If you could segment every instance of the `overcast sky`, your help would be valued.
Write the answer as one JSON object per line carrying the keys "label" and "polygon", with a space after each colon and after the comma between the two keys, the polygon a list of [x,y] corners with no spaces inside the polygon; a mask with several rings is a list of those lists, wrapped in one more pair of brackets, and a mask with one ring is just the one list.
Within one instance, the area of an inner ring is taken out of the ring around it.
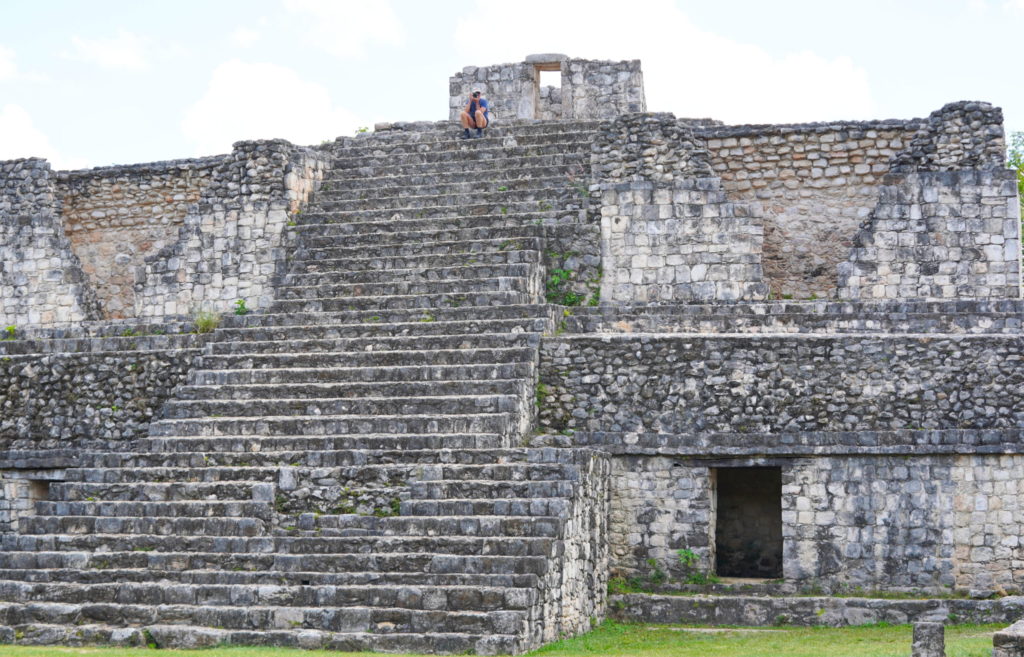
{"label": "overcast sky", "polygon": [[533,1],[501,2],[398,0],[0,0],[0,160],[33,155],[47,157],[58,169],[181,158],[225,152],[238,139],[283,137],[298,143],[319,143],[383,120],[439,120],[447,117],[448,76],[465,66],[520,61],[529,53],[556,52],[591,59],[642,59],[649,110],[737,123],[920,117],[955,99],[987,100],[1004,108],[1008,129],[1024,130],[1024,89],[1019,68],[1024,37],[1024,0],[729,0]]}

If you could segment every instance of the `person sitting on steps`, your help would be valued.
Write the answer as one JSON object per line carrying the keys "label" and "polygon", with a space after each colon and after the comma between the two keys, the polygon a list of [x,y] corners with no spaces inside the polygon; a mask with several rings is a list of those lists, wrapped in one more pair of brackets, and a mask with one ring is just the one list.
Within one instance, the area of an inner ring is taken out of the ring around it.
{"label": "person sitting on steps", "polygon": [[470,128],[476,128],[476,137],[480,139],[483,135],[483,129],[487,127],[489,123],[489,108],[488,101],[483,98],[479,90],[474,90],[466,107],[462,112],[460,117],[462,127],[464,132],[461,139],[471,139]]}

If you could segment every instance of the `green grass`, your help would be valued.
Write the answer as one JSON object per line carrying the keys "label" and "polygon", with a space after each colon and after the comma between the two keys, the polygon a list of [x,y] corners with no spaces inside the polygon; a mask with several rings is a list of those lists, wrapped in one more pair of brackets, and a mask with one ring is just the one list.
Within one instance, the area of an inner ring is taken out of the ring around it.
{"label": "green grass", "polygon": [[[597,630],[581,637],[561,641],[544,647],[529,654],[541,657],[620,656],[627,657],[819,657],[824,654],[834,657],[905,657],[910,651],[912,629],[909,625],[893,626],[879,625],[837,629],[825,628],[759,628],[753,631],[740,628],[719,628],[714,631],[696,631],[694,627],[659,626],[606,622]],[[5,657],[186,657],[320,657],[328,655],[351,657],[380,657],[378,653],[337,653],[261,647],[233,647],[188,651],[163,650],[156,652],[145,649],[2,646],[0,650]],[[993,633],[1005,625],[960,625],[946,627],[946,657],[988,657],[991,653]]]}

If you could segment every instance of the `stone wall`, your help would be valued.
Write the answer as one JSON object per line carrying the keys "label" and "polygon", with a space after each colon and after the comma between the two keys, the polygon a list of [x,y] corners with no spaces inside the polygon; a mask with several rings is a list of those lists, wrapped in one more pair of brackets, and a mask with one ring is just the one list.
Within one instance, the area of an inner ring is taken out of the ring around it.
{"label": "stone wall", "polygon": [[248,309],[266,309],[273,300],[273,284],[286,273],[287,230],[293,215],[308,198],[327,168],[329,160],[325,152],[293,145],[283,140],[237,142],[232,152],[215,167],[196,207],[186,216],[176,241],[145,260],[137,287],[137,316],[154,317],[187,314],[201,309],[223,312],[239,299],[245,299]]}
{"label": "stone wall", "polygon": [[[489,102],[494,119],[499,122],[517,119],[611,119],[623,113],[646,111],[642,72],[639,60],[617,62],[574,59],[558,54],[529,55],[524,62],[494,65],[485,67],[469,66],[451,77],[449,83],[449,120],[456,121],[473,91],[480,90]],[[546,70],[558,69],[561,76],[561,87],[539,86],[541,69]]]}
{"label": "stone wall", "polygon": [[82,448],[92,443],[135,440],[145,437],[150,422],[176,386],[183,382],[193,361],[200,353],[201,336],[183,335],[141,335],[112,338],[89,338],[58,340],[55,346],[20,340],[0,342],[0,379],[5,382],[0,392],[0,448]]}
{"label": "stone wall", "polygon": [[63,324],[99,318],[101,313],[99,303],[72,249],[61,221],[61,200],[57,192],[53,173],[45,160],[35,158],[0,162],[0,284],[0,323],[14,326]]}
{"label": "stone wall", "polygon": [[[761,626],[780,625],[842,627],[881,623],[896,625],[921,622],[956,623],[1008,623],[1024,614],[1024,598],[1016,596],[993,600],[947,599],[883,599],[863,597],[825,597],[819,596],[775,597],[748,595],[714,596],[621,595],[611,597],[610,604],[616,619],[624,622],[732,626]],[[1023,652],[996,653],[996,657],[1019,657]],[[1019,623],[1015,632],[1024,632]],[[996,635],[997,647],[999,642],[1000,633]],[[1008,639],[1005,645],[1015,645]]]}
{"label": "stone wall", "polygon": [[633,115],[622,116],[603,128],[594,145],[591,164],[601,195],[602,247],[604,276],[600,298],[607,303],[642,302],[660,303],[701,300],[754,300],[767,296],[761,270],[761,245],[763,232],[758,204],[728,202],[719,179],[711,176],[706,150],[689,125],[679,122],[670,114]]}
{"label": "stone wall", "polygon": [[1024,587],[1019,529],[1024,513],[1016,501],[1021,484],[1020,430],[1024,409],[1020,402],[1022,347],[1017,336],[792,336],[725,337],[673,335],[551,337],[542,343],[539,421],[543,431],[562,433],[533,442],[599,447],[613,453],[610,541],[613,574],[648,576],[651,558],[671,577],[684,577],[677,551],[689,549],[699,556],[698,571],[715,569],[714,468],[775,467],[782,469],[781,502],[784,577],[789,581],[836,590],[853,587],[988,593]]}
{"label": "stone wall", "polygon": [[819,589],[836,593],[861,589],[941,593],[955,591],[979,597],[1024,591],[1024,577],[1018,565],[1024,556],[1018,529],[1024,518],[1017,492],[1024,483],[1020,473],[1021,455],[915,455],[912,444],[904,454],[802,458],[700,460],[689,457],[618,455],[613,460],[610,537],[612,575],[651,577],[653,561],[667,576],[659,585],[668,589],[684,586],[687,572],[678,558],[678,550],[690,550],[699,557],[696,572],[715,572],[717,514],[712,472],[719,467],[781,467],[782,571],[785,581],[801,590]]}
{"label": "stone wall", "polygon": [[199,160],[184,160],[57,173],[57,190],[63,201],[63,222],[74,251],[100,299],[105,316],[111,318],[132,317],[135,313],[135,273],[145,259],[174,242],[191,206],[198,201],[203,190],[210,184],[214,168],[222,158],[208,158]]}
{"label": "stone wall", "polygon": [[1024,419],[1024,401],[1017,392],[1024,386],[1024,346],[1017,336],[771,336],[710,336],[680,335],[568,335],[543,341],[541,348],[541,380],[549,391],[538,415],[542,427],[554,430],[598,431],[686,435],[707,432],[776,434],[780,432],[1019,427]]}
{"label": "stone wall", "polygon": [[697,132],[705,138],[713,172],[720,177],[729,200],[757,202],[762,206],[764,230],[763,258],[764,276],[773,296],[800,299],[834,296],[837,266],[848,259],[854,235],[878,202],[878,188],[894,157],[908,145],[917,128],[918,122],[881,121],[873,122],[746,126],[713,126]]}
{"label": "stone wall", "polygon": [[984,171],[977,170],[926,172],[890,176],[873,213],[856,235],[849,261],[839,265],[839,298],[1019,298],[1021,294],[1020,214],[1015,171],[1001,169]]}

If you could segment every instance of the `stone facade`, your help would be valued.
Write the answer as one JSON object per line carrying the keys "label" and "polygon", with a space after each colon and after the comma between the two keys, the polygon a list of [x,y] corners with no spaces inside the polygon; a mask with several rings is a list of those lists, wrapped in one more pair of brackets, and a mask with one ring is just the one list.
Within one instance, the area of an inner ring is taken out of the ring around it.
{"label": "stone facade", "polygon": [[[625,113],[647,111],[639,60],[617,62],[574,59],[558,54],[529,55],[524,62],[478,67],[470,65],[449,79],[449,120],[457,121],[473,90],[480,90],[490,104],[493,119],[499,123],[519,119],[563,119],[568,120],[611,119]],[[542,70],[560,72],[561,87],[540,86],[540,74]]]}

